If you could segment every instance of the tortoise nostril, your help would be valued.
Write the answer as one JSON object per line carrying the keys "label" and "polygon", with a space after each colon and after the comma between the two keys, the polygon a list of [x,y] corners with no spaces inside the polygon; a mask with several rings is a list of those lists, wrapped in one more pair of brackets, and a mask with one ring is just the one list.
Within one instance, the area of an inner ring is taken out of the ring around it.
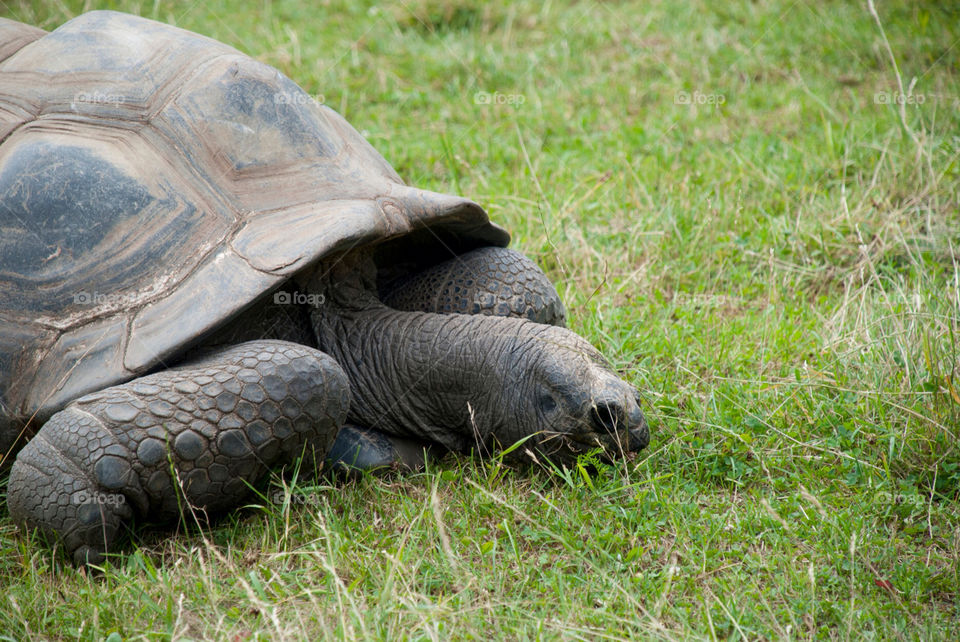
{"label": "tortoise nostril", "polygon": [[602,402],[595,405],[592,410],[592,418],[595,428],[600,432],[605,432],[612,435],[616,434],[621,430],[626,427],[626,414],[621,404],[614,402]]}

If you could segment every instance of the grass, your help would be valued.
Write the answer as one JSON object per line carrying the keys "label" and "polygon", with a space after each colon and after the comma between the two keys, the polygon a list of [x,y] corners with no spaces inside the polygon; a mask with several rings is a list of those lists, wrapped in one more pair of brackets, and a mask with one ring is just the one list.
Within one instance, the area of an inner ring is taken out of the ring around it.
{"label": "grass", "polygon": [[514,234],[514,244],[543,264],[567,303],[571,326],[595,343],[642,392],[653,429],[652,445],[636,460],[596,470],[506,469],[495,460],[447,459],[424,474],[271,487],[247,508],[204,528],[177,533],[143,532],[99,577],[64,565],[40,543],[17,535],[4,507],[0,509],[0,632],[11,639],[231,639],[721,639],[952,639],[960,627],[960,386],[958,375],[960,107],[960,13],[948,3],[900,0],[873,5],[809,0],[733,2],[491,2],[411,0],[397,3],[83,2],[2,3],[1,14],[52,29],[82,10],[111,7],[138,13],[215,37],[275,66],[347,117],[413,185],[471,195]]}

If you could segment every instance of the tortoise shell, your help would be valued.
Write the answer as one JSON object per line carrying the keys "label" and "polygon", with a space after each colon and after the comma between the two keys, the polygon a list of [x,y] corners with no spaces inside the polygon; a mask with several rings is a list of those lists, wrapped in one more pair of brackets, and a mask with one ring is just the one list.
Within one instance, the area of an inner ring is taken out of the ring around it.
{"label": "tortoise shell", "polygon": [[[313,99],[282,73],[214,40],[143,18],[99,10],[76,18],[49,33],[8,20],[0,21],[0,446],[7,446],[30,417],[36,426],[75,397],[130,379],[173,360],[190,344],[228,321],[298,271],[329,254],[393,239],[418,238],[454,253],[482,245],[506,246],[509,236],[472,200],[407,187],[380,154],[336,112]],[[393,243],[392,257],[402,256],[403,246]]]}

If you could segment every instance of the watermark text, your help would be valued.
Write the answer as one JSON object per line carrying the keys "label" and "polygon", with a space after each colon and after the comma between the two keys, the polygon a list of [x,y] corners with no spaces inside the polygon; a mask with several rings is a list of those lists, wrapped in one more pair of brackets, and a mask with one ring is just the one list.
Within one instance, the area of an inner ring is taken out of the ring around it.
{"label": "watermark text", "polygon": [[715,106],[720,106],[726,104],[726,98],[724,94],[718,93],[706,93],[695,90],[694,92],[678,91],[674,97],[674,104],[678,105]]}
{"label": "watermark text", "polygon": [[498,91],[493,92],[479,91],[474,94],[474,102],[478,105],[508,105],[519,106],[525,103],[526,99],[525,94],[515,93],[502,93]]}
{"label": "watermark text", "polygon": [[321,293],[314,294],[310,293],[304,293],[297,291],[290,292],[281,290],[274,293],[273,298],[274,304],[281,305],[309,305],[313,307],[321,307],[325,302],[325,295]]}

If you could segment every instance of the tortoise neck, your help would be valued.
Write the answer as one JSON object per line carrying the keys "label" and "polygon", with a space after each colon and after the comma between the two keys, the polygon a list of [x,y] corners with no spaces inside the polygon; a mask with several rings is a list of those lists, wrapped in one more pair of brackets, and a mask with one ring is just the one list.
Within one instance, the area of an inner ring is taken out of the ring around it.
{"label": "tortoise neck", "polygon": [[400,311],[381,304],[372,288],[372,275],[349,262],[328,268],[313,287],[324,287],[325,303],[310,312],[319,348],[335,358],[350,378],[352,398],[349,421],[397,435],[433,440],[451,449],[462,450],[496,432],[510,397],[520,393],[504,384],[517,363],[514,338],[536,324],[510,318]]}

